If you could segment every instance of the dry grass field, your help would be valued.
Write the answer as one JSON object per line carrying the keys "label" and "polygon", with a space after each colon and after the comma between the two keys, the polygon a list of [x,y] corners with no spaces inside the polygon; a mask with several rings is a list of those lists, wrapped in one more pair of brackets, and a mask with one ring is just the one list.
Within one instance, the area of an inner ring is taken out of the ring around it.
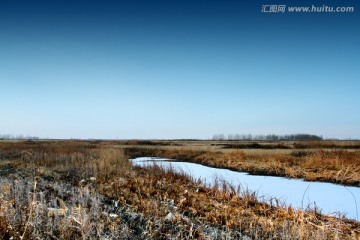
{"label": "dry grass field", "polygon": [[154,141],[149,144],[134,141],[129,143],[128,151],[137,156],[152,156],[172,158],[194,162],[213,167],[226,168],[239,171],[243,171],[258,175],[263,175],[280,176],[292,178],[302,178],[308,181],[318,181],[336,183],[352,186],[360,186],[360,141],[310,141],[306,142],[280,141],[271,142],[261,141],[176,141]]}
{"label": "dry grass field", "polygon": [[157,156],[196,162],[211,166],[229,168],[259,174],[283,176],[325,181],[359,186],[359,142],[354,141],[288,142],[200,141],[73,141],[71,140],[38,141],[0,141],[0,239],[200,239],[357,239],[360,228],[359,222],[322,215],[315,210],[300,211],[284,206],[275,199],[271,204],[260,202],[252,192],[242,193],[223,182],[218,182],[222,189],[205,187],[202,183],[184,174],[154,166],[147,168],[133,167],[128,159],[140,156]]}

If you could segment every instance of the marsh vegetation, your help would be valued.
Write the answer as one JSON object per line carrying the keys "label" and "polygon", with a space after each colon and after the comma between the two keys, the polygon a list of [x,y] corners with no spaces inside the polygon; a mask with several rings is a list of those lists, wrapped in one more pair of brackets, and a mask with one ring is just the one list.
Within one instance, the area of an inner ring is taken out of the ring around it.
{"label": "marsh vegetation", "polygon": [[[261,174],[304,178],[359,186],[359,170],[356,166],[359,160],[358,142],[292,142],[160,141],[17,141],[0,142],[0,239],[137,239],[183,239],[188,238],[205,239],[353,239],[357,237],[360,225],[357,221],[323,215],[314,208],[300,211],[276,201],[271,204],[259,201],[255,193],[240,191],[223,181],[220,187],[206,187],[201,181],[194,179],[186,174],[154,165],[146,168],[132,165],[129,158],[148,156],[166,157],[196,162],[206,165],[227,168]],[[247,146],[257,143],[261,148],[252,148]],[[339,146],[336,148],[323,146],[323,144]],[[276,147],[279,145],[289,147],[285,149]],[[347,145],[355,146],[351,148],[342,147]]]}

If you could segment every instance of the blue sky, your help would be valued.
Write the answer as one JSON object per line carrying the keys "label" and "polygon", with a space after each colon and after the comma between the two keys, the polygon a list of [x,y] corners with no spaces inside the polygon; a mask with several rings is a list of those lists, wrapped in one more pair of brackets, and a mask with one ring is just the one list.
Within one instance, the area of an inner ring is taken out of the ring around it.
{"label": "blue sky", "polygon": [[288,6],[328,5],[333,6],[355,6],[355,13],[261,13],[262,4],[280,4],[266,0],[250,1],[246,3],[239,1],[172,0],[134,1],[0,1],[0,134],[20,134],[53,138],[211,138],[213,134],[224,133],[280,134],[309,133],[338,138],[360,138],[360,27],[359,1],[352,0],[342,1],[279,1]]}

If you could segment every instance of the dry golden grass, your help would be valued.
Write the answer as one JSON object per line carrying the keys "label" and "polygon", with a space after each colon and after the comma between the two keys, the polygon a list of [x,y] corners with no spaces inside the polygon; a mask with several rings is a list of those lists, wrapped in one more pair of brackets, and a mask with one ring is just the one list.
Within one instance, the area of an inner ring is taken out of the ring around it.
{"label": "dry golden grass", "polygon": [[[152,224],[166,217],[169,213],[169,207],[164,202],[173,206],[170,210],[175,217],[171,220],[185,225],[189,218],[200,222],[207,222],[219,226],[231,229],[236,229],[248,236],[255,239],[316,239],[351,238],[351,231],[358,229],[357,223],[350,221],[323,216],[314,211],[297,211],[290,207],[284,207],[275,200],[270,204],[259,202],[254,194],[250,193],[240,194],[238,189],[234,189],[225,183],[219,182],[223,187],[223,191],[216,188],[206,188],[199,182],[195,183],[185,175],[176,173],[171,170],[164,170],[156,166],[145,169],[137,169],[138,174],[121,181],[113,181],[110,186],[104,186],[102,192],[106,195],[115,197],[120,201],[137,207],[139,211],[153,217]],[[195,236],[203,236],[199,229]]]}
{"label": "dry golden grass", "polygon": [[[359,154],[358,150],[306,150],[306,152],[295,150],[222,150],[202,145],[196,146],[193,142],[190,148],[183,146],[147,146],[125,145],[119,142],[73,141],[34,141],[29,142],[8,142],[0,143],[0,168],[2,179],[8,181],[0,183],[0,239],[19,239],[23,233],[25,239],[45,238],[78,239],[97,239],[107,236],[111,239],[123,238],[132,239],[186,239],[190,238],[205,239],[227,239],[247,236],[253,239],[353,239],[360,229],[360,223],[349,220],[324,216],[314,210],[300,211],[284,206],[275,199],[269,205],[258,201],[255,194],[241,189],[235,189],[220,181],[223,190],[205,187],[201,182],[195,182],[188,176],[154,166],[146,169],[132,166],[127,158],[139,156],[159,156],[186,160],[219,167],[225,167],[257,173],[302,177],[307,174],[312,178],[323,176],[322,180],[341,181],[347,183],[357,178],[355,164],[358,160]],[[116,219],[102,214],[115,200],[119,206]],[[32,196],[23,198],[25,192],[31,192]],[[62,214],[50,214],[58,209]],[[35,189],[34,175],[38,183]],[[17,181],[16,185],[9,183]],[[69,195],[69,189],[74,193]]]}
{"label": "dry golden grass", "polygon": [[267,150],[260,149],[256,150],[231,150],[227,149],[226,151],[216,149],[204,150],[204,148],[197,149],[193,147],[189,148],[185,147],[159,147],[157,148],[140,146],[127,148],[127,152],[133,157],[140,156],[152,156],[163,157],[199,163],[205,165],[213,167],[226,168],[239,171],[244,171],[253,174],[278,176],[282,176],[292,178],[302,178],[309,181],[320,181],[336,183],[355,186],[360,186],[360,150],[352,150],[342,149],[338,150],[328,149],[324,150],[320,149],[304,150],[285,150],[281,149]]}

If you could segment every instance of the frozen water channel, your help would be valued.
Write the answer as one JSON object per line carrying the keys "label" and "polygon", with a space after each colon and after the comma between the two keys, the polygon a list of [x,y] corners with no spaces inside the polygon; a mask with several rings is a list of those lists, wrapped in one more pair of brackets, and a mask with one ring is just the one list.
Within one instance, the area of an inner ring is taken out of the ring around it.
{"label": "frozen water channel", "polygon": [[360,210],[360,188],[356,187],[348,187],[335,184],[318,182],[306,182],[300,179],[289,179],[281,177],[263,176],[256,176],[241,172],[232,171],[227,169],[212,168],[198,164],[186,162],[178,162],[170,159],[146,157],[132,159],[133,164],[139,166],[144,166],[151,165],[155,163],[166,168],[172,166],[175,171],[183,171],[197,179],[202,179],[205,183],[210,185],[214,184],[216,178],[226,181],[236,187],[240,185],[241,189],[247,189],[251,191],[255,191],[260,200],[268,201],[272,198],[275,198],[298,209],[305,209],[309,206],[313,208],[315,207],[325,214],[329,215],[338,216],[338,213],[345,214],[347,218],[359,220],[358,213],[358,207]]}

